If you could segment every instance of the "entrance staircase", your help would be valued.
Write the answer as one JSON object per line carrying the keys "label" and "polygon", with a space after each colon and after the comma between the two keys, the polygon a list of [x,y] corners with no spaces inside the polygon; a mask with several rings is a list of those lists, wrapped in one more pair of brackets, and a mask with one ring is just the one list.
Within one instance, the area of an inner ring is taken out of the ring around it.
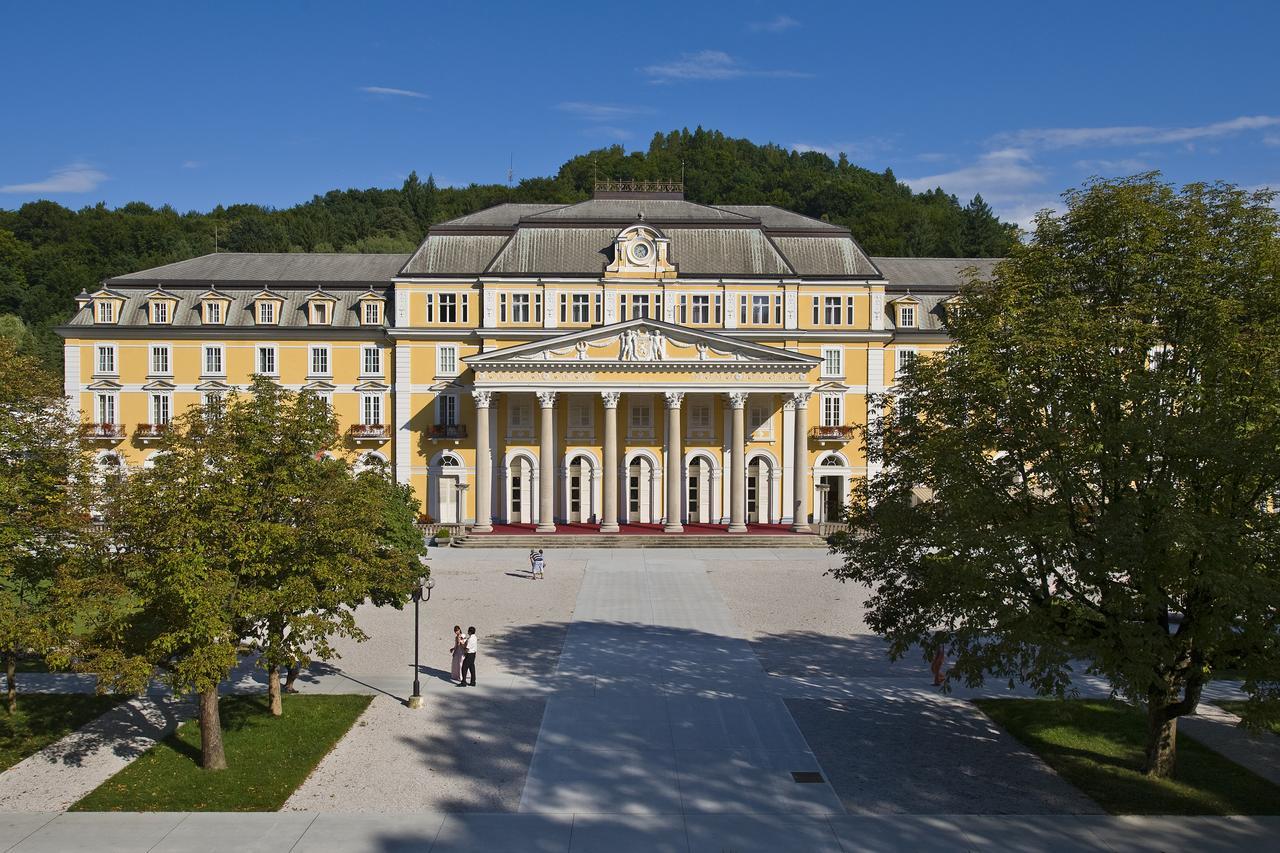
{"label": "entrance staircase", "polygon": [[653,533],[637,534],[622,533],[618,534],[581,533],[568,535],[552,534],[494,532],[485,534],[471,533],[453,540],[453,546],[461,548],[737,548],[826,548],[827,542],[816,534],[760,534],[756,533],[730,534],[725,533],[711,534],[690,533],[674,534]]}

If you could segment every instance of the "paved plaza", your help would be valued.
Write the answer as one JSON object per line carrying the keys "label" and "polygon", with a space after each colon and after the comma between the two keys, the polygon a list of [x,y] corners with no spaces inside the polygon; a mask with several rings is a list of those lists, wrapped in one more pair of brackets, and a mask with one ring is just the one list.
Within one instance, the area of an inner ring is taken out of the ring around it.
{"label": "paved plaza", "polygon": [[[1280,824],[1254,819],[1176,820],[1110,817],[964,700],[971,691],[940,695],[918,656],[891,663],[862,620],[866,591],[822,576],[835,559],[817,550],[548,550],[547,580],[530,580],[523,552],[440,548],[431,554],[436,587],[422,611],[423,711],[404,707],[412,680],[413,609],[366,608],[357,614],[371,641],[341,644],[342,659],[316,667],[303,679],[303,692],[366,692],[375,696],[369,709],[277,815],[43,815],[66,806],[26,799],[0,816],[0,851],[103,850],[628,851],[1096,850],[1265,849]],[[477,688],[456,688],[447,677],[452,624],[475,625],[482,636]],[[238,688],[257,689],[255,673],[245,672]],[[1082,691],[1104,693],[1104,686],[1082,679]],[[820,781],[798,782],[792,773],[816,773]]]}

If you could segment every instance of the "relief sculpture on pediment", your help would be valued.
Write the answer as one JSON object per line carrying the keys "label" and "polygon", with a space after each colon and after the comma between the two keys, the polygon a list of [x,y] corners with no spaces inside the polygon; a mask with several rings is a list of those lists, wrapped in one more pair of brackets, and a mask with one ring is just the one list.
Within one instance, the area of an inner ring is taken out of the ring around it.
{"label": "relief sculpture on pediment", "polygon": [[629,329],[622,333],[620,360],[625,361],[639,361],[644,362],[663,361],[666,357],[666,340],[661,330]]}

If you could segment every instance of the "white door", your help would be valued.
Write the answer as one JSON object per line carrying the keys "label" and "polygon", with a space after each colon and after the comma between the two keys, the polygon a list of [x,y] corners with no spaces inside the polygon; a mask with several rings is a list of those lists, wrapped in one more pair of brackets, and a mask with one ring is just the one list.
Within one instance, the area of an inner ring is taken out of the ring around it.
{"label": "white door", "polygon": [[458,511],[457,500],[459,479],[457,477],[441,476],[438,481],[439,495],[438,499],[439,507],[438,519],[442,523],[458,523]]}
{"label": "white door", "polygon": [[648,460],[641,457],[632,462],[628,469],[626,503],[626,518],[628,522],[646,524],[652,523],[653,515],[651,498],[652,486],[652,467]]}

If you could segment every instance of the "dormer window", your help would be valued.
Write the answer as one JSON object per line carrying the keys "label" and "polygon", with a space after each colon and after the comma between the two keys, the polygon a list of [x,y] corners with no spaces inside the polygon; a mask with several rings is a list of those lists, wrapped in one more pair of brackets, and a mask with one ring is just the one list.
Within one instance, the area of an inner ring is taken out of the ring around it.
{"label": "dormer window", "polygon": [[371,300],[366,300],[361,303],[361,319],[362,325],[371,326],[381,325],[382,321],[382,306],[380,302]]}
{"label": "dormer window", "polygon": [[897,325],[901,328],[913,328],[917,326],[916,313],[916,305],[900,305],[898,308],[898,316]]}
{"label": "dormer window", "polygon": [[310,308],[311,316],[310,320],[313,325],[327,325],[329,321],[328,303],[318,302],[311,302]]}
{"label": "dormer window", "polygon": [[116,304],[112,301],[100,300],[96,302],[96,322],[112,324],[116,322]]}
{"label": "dormer window", "polygon": [[205,301],[202,307],[203,311],[203,322],[206,324],[223,324],[223,303],[216,301]]}
{"label": "dormer window", "polygon": [[277,321],[276,302],[268,300],[262,300],[257,303],[257,323],[260,325],[275,325]]}
{"label": "dormer window", "polygon": [[169,324],[171,321],[171,305],[169,301],[163,300],[152,300],[149,305],[150,313],[150,322],[153,324]]}

